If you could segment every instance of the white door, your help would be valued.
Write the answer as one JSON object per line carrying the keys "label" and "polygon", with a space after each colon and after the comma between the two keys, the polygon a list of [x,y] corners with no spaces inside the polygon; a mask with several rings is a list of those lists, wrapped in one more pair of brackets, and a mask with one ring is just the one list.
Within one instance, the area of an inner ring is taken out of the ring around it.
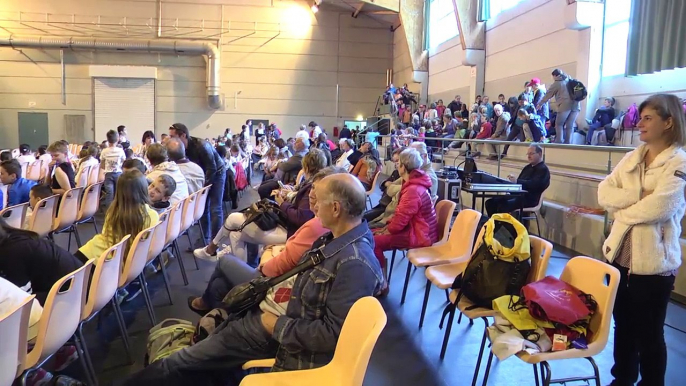
{"label": "white door", "polygon": [[140,143],[144,132],[150,130],[154,132],[155,124],[155,80],[142,78],[109,78],[99,77],[94,79],[94,115],[95,141],[99,143],[106,140],[106,133],[110,130],[116,130],[119,125],[127,126],[128,139],[133,147]]}

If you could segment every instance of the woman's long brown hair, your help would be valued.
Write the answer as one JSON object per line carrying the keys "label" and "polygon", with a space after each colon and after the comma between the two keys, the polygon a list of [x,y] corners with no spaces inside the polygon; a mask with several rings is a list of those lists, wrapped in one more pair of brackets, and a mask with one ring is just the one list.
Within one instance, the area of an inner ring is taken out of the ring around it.
{"label": "woman's long brown hair", "polygon": [[146,178],[139,170],[132,170],[121,174],[116,185],[116,190],[114,199],[106,214],[105,221],[106,226],[103,230],[103,235],[112,246],[117,243],[125,236],[130,234],[133,239],[137,236],[139,232],[150,225],[150,221],[145,204],[149,204],[148,183]]}

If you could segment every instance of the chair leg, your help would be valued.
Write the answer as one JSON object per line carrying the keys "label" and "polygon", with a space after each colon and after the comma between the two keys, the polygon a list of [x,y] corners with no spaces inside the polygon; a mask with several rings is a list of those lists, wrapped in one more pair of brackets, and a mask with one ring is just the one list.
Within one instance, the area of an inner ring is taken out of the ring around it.
{"label": "chair leg", "polygon": [[443,341],[440,355],[440,359],[443,360],[447,349],[447,346],[456,310],[456,306],[453,304],[451,304],[447,307],[450,307],[450,311],[448,322],[444,336],[444,340]]}
{"label": "chair leg", "polygon": [[96,220],[95,221],[95,217],[92,217],[93,227],[94,225],[95,234],[98,234],[99,233]]}
{"label": "chair leg", "polygon": [[86,362],[85,356],[81,342],[75,333],[74,336],[74,341],[76,348],[79,361],[84,375],[87,379],[89,384],[94,384],[91,378],[91,375],[88,366]]}
{"label": "chair leg", "polygon": [[148,314],[150,320],[153,327],[157,324],[156,321],[155,314],[150,295],[148,290],[146,281],[143,272],[138,277],[142,292],[145,301]]}
{"label": "chair leg", "polygon": [[397,250],[395,248],[392,252],[391,263],[390,261],[388,277],[387,281],[390,283],[391,277],[395,259],[396,254]]}
{"label": "chair leg", "polygon": [[[193,249],[193,244],[190,235],[190,231],[189,233],[190,227],[186,232],[187,238],[188,236],[189,244],[190,248]],[[195,256],[195,254],[193,254],[194,264],[195,262],[196,268],[198,271],[199,269],[197,259]],[[203,239],[204,239],[204,236],[201,235]],[[181,258],[180,255],[179,258]]]}
{"label": "chair leg", "polygon": [[430,280],[427,280],[425,287],[425,291],[422,308],[420,316],[419,324],[418,328],[420,329],[423,327],[423,323],[428,303],[431,287],[432,285]]}
{"label": "chair leg", "polygon": [[405,280],[400,303],[402,306],[404,303],[406,298],[406,294],[409,283],[410,274],[411,274],[412,263],[409,260],[408,263]]}
{"label": "chair leg", "polygon": [[205,247],[207,246],[206,239],[205,241],[204,234],[204,229],[201,221],[199,219],[197,223],[198,224],[202,241]]}
{"label": "chair leg", "polygon": [[537,224],[537,229],[538,233],[537,236],[540,237],[541,237],[540,224],[538,216],[536,212],[534,212],[534,216]]}
{"label": "chair leg", "polygon": [[158,255],[157,258],[159,265],[160,263],[160,268],[162,272],[163,276],[164,283],[167,291],[170,303],[170,305],[173,305],[173,301],[172,299],[169,280],[167,271],[166,270],[166,266],[162,260],[161,255]]}
{"label": "chair leg", "polygon": [[67,231],[68,237],[68,246],[67,251],[70,251],[70,246],[71,244],[72,232],[70,228],[68,232]]}
{"label": "chair leg", "polygon": [[177,260],[179,264],[184,284],[184,285],[188,285],[189,283],[183,261],[178,244],[177,240],[175,239],[172,244],[172,248],[177,254]]}
{"label": "chair leg", "polygon": [[483,318],[485,324],[484,329],[484,331],[480,348],[479,354],[478,356],[472,383],[472,386],[475,386],[477,380],[483,354],[484,349],[486,344],[487,335],[487,331],[486,328],[488,325],[487,319]]}
{"label": "chair leg", "polygon": [[87,346],[85,338],[83,334],[83,323],[80,323],[77,330],[78,338],[80,339],[87,365],[91,375],[91,380],[94,385],[98,386],[97,374],[94,368]]}
{"label": "chair leg", "polygon": [[133,361],[130,349],[129,339],[127,330],[124,318],[120,307],[115,297],[111,301],[112,307],[116,317],[122,339],[127,355],[129,362],[129,364],[133,364]]}
{"label": "chair leg", "polygon": [[551,369],[549,363],[545,361],[540,363],[542,373],[546,375],[542,375],[543,381],[543,386],[549,386],[551,382]]}
{"label": "chair leg", "polygon": [[538,373],[538,369],[536,364],[535,364],[531,366],[533,366],[535,382],[535,386],[540,386]]}
{"label": "chair leg", "polygon": [[594,372],[594,378],[595,380],[596,386],[600,386],[600,379],[599,370],[596,363],[592,357],[587,357],[584,359],[587,359],[591,364],[593,368]]}
{"label": "chair leg", "polygon": [[492,350],[489,354],[489,359],[488,357],[487,365],[485,371],[483,382],[482,381],[482,386],[486,386],[487,384],[489,374],[493,359],[494,356]]}
{"label": "chair leg", "polygon": [[72,226],[77,245],[80,248],[82,245],[80,237],[78,230],[77,224],[73,224]]}

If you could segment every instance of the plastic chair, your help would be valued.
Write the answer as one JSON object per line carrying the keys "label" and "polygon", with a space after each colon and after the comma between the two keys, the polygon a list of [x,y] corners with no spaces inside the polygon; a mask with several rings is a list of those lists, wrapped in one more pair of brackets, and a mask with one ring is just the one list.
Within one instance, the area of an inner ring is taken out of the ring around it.
{"label": "plastic chair", "polygon": [[540,224],[538,216],[543,203],[543,198],[542,194],[537,205],[537,206],[529,208],[525,208],[521,211],[523,212],[520,220],[535,220],[537,227],[537,236],[541,237]]}
{"label": "plastic chair", "polygon": [[97,225],[94,217],[99,208],[100,200],[100,194],[102,186],[102,183],[97,183],[87,186],[84,190],[75,223],[74,229],[76,234],[78,234],[78,227],[75,225],[91,222],[93,223],[96,235],[98,231]]}
{"label": "plastic chair", "polygon": [[32,306],[35,295],[27,295],[27,297],[13,310],[2,316],[0,320],[0,334],[3,338],[0,341],[0,386],[8,386],[12,385],[15,379],[23,372],[25,363],[29,321]]}
{"label": "plastic chair", "polygon": [[[437,221],[437,225],[438,241],[430,247],[418,248],[419,250],[445,244],[447,241],[452,217],[456,204],[449,200],[442,200],[436,204],[435,209]],[[401,299],[401,305],[404,304],[412,265],[414,264],[408,260],[408,264],[406,276]],[[395,252],[392,257],[392,265],[395,256]],[[407,254],[411,252],[417,249],[411,249]],[[478,217],[476,221],[478,222]]]}
{"label": "plastic chair", "polygon": [[60,195],[54,195],[39,201],[34,207],[28,229],[36,233],[41,237],[45,237],[54,229],[53,225],[57,208],[57,201]]}
{"label": "plastic chair", "polygon": [[69,190],[64,193],[60,202],[59,209],[59,213],[53,221],[53,227],[52,231],[48,236],[53,239],[53,235],[63,233],[69,233],[68,248],[67,250],[70,250],[71,237],[72,232],[74,234],[78,247],[81,247],[81,241],[75,225],[79,211],[79,202],[81,198],[81,193],[83,192],[83,188],[78,187]]}
{"label": "plastic chair", "polygon": [[17,149],[13,149],[11,150],[12,158],[14,159],[18,158],[21,154],[18,148]]}
{"label": "plastic chair", "polygon": [[369,208],[371,209],[373,207],[371,199],[371,195],[374,191],[376,188],[378,178],[380,174],[378,170],[373,179],[371,186],[369,190],[365,192],[366,196],[366,200],[369,204]]}
{"label": "plastic chair", "polygon": [[84,280],[84,293],[88,294],[87,298],[81,312],[81,320],[78,326],[76,333],[82,344],[84,354],[89,373],[91,383],[97,385],[97,376],[90,357],[83,332],[83,328],[84,324],[90,321],[110,302],[113,308],[128,357],[132,364],[132,359],[128,339],[124,331],[125,325],[121,310],[115,298],[118,285],[118,280],[121,267],[122,256],[130,236],[126,234],[121,241],[104,251],[100,257],[95,260],[89,288],[88,280]]}
{"label": "plastic chair", "polygon": [[28,162],[22,162],[21,165],[21,176],[22,178],[26,178],[28,167],[30,163]]}
{"label": "plastic chair", "polygon": [[37,160],[32,163],[28,165],[26,173],[26,179],[36,181],[38,181],[42,179],[43,162],[42,160]]}
{"label": "plastic chair", "polygon": [[[548,362],[554,360],[584,358],[590,362],[594,371],[594,375],[570,378],[565,378],[564,382],[595,380],[597,386],[600,382],[599,369],[592,357],[602,352],[607,344],[611,326],[612,314],[620,279],[620,273],[615,267],[595,259],[583,256],[577,256],[568,261],[560,277],[562,281],[570,284],[585,293],[592,294],[598,305],[597,311],[591,318],[589,327],[592,332],[588,342],[588,348],[583,350],[571,349],[561,351],[530,354],[524,351],[517,353],[517,357],[523,361],[534,366],[535,381],[538,386],[538,373],[535,366],[539,363],[543,385],[548,385],[552,383],[561,383],[562,380],[551,380],[552,371]],[[483,384],[486,385],[493,356],[491,351],[484,378]]]}
{"label": "plastic chair", "polygon": [[[198,225],[200,230],[200,234],[204,236],[204,230],[202,224],[200,220],[203,216],[205,211],[210,189],[212,187],[212,183],[197,192],[196,204],[194,214],[194,224]],[[204,237],[202,237],[204,243]]]}
{"label": "plastic chair", "polygon": [[[449,235],[448,240],[437,243],[430,247],[414,249],[408,252],[408,271],[412,266],[421,267],[431,267],[454,263],[462,261],[468,261],[472,253],[474,237],[477,231],[480,219],[482,215],[478,212],[470,209],[463,209],[456,218],[451,231]],[[420,315],[419,328],[422,328],[431,289],[432,285],[431,281],[427,279],[424,296],[422,310]],[[407,288],[408,277],[407,275],[405,288]]]}
{"label": "plastic chair", "polygon": [[77,187],[84,187],[88,186],[90,171],[91,167],[83,167],[85,168],[80,168],[75,178]]}
{"label": "plastic chair", "polygon": [[88,181],[88,185],[92,185],[101,182],[99,176],[101,168],[99,162],[98,164],[91,166],[90,169]]}
{"label": "plastic chair", "polygon": [[157,258],[159,261],[160,268],[163,274],[163,278],[171,306],[173,303],[165,262],[161,261],[160,255],[165,246],[165,234],[167,231],[170,214],[170,210],[166,210],[159,215],[159,226],[155,228],[155,230],[148,255],[147,264],[152,263]]}
{"label": "plastic chair", "polygon": [[21,229],[23,228],[29,203],[20,204],[8,207],[0,211],[0,215],[8,225],[14,228]]}
{"label": "plastic chair", "polygon": [[150,227],[141,231],[136,237],[133,242],[124,261],[123,269],[119,278],[119,289],[123,289],[134,280],[138,279],[143,296],[147,307],[148,315],[153,327],[157,324],[153,307],[144,273],[144,268],[147,264],[148,254],[153,237],[154,232],[160,223],[158,222]]}
{"label": "plastic chair", "polygon": [[[180,235],[186,234],[188,238],[190,247],[193,245],[190,235],[189,230],[193,224],[195,220],[195,210],[199,191],[190,195],[182,201],[183,207],[181,218],[182,218],[180,231]],[[194,261],[197,269],[199,269],[197,259],[193,253]],[[182,257],[179,255],[179,260]]]}
{"label": "plastic chair", "polygon": [[[330,363],[322,367],[314,369],[247,375],[239,385],[244,386],[282,385],[317,386],[323,385],[336,386],[361,386],[363,382],[371,354],[380,334],[387,322],[387,317],[379,301],[372,297],[365,297],[356,301],[351,308],[344,322],[333,357]],[[266,360],[249,361],[243,365],[243,370],[255,367],[271,367],[274,363],[274,359]]]}
{"label": "plastic chair", "polygon": [[[26,357],[26,368],[21,379],[21,384],[26,386],[26,380],[31,372],[43,364],[63,346],[64,346],[75,333],[81,320],[81,312],[83,305],[83,299],[85,295],[84,286],[88,280],[87,275],[93,262],[92,260],[87,262],[81,267],[58,280],[52,287],[45,302],[38,328],[38,333],[33,347]],[[85,373],[87,373],[87,366],[81,348],[80,339],[74,339],[81,364]]]}
{"label": "plastic chair", "polygon": [[188,279],[179,248],[177,239],[180,233],[182,220],[183,200],[174,206],[169,210],[170,216],[169,216],[165,242],[165,249],[171,248],[172,250],[176,254],[184,284],[184,285],[188,285]]}

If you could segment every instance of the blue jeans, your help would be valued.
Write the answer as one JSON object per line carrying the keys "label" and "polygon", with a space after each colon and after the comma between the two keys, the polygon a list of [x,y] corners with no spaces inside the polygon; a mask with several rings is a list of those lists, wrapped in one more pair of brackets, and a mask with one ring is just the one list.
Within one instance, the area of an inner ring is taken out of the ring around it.
{"label": "blue jeans", "polygon": [[224,220],[223,215],[223,197],[226,174],[223,170],[216,174],[214,178],[211,182],[212,186],[210,189],[204,213],[201,219],[205,244],[209,244],[210,241],[215,234],[219,233]]}
{"label": "blue jeans", "polygon": [[594,132],[601,127],[602,127],[602,124],[599,122],[594,122],[588,127],[588,131],[586,140],[588,144],[591,144],[593,137]]}
{"label": "blue jeans", "polygon": [[258,309],[248,312],[243,318],[225,321],[207,338],[193,345],[176,352],[164,359],[153,363],[141,371],[130,376],[123,384],[127,385],[155,386],[186,385],[211,385],[216,384],[238,386],[241,372],[240,367],[248,360],[274,358],[279,344],[263,327],[260,317],[262,312]]}
{"label": "blue jeans", "polygon": [[116,190],[116,186],[119,176],[123,173],[119,172],[111,172],[105,174],[105,178],[102,187],[102,197],[100,205],[105,213],[113,201]]}
{"label": "blue jeans", "polygon": [[555,123],[556,135],[555,139],[555,143],[560,143],[571,144],[571,140],[574,129],[574,124],[579,111],[572,111],[568,110],[559,112],[558,111]]}
{"label": "blue jeans", "polygon": [[216,267],[210,278],[206,289],[202,296],[204,303],[213,309],[221,307],[223,299],[230,290],[237,285],[245,283],[258,276],[258,272],[240,259],[233,255],[227,254],[218,260]]}

